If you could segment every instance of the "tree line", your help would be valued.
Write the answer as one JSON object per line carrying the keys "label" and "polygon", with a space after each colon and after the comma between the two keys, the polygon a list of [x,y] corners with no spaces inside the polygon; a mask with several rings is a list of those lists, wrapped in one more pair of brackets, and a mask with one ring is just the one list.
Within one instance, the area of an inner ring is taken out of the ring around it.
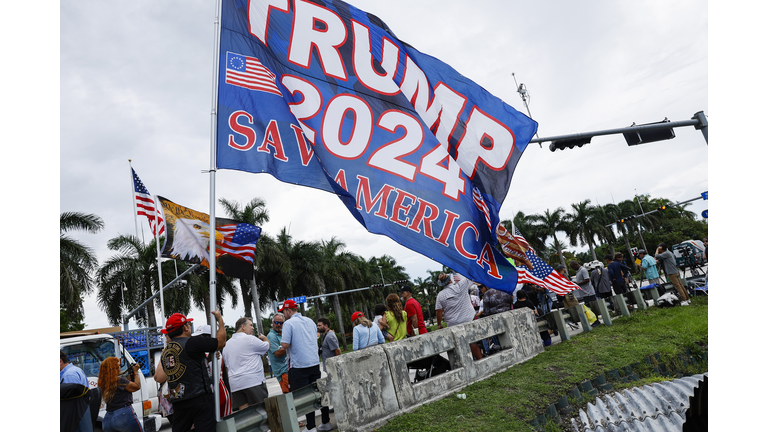
{"label": "tree line", "polygon": [[[639,195],[635,199],[622,201],[617,204],[593,205],[589,199],[571,205],[570,212],[559,206],[554,210],[547,209],[544,213],[527,215],[518,211],[513,220],[514,224],[539,256],[551,265],[562,264],[568,269],[565,258],[576,259],[582,263],[602,259],[606,255],[614,256],[617,251],[623,253],[626,264],[637,272],[632,249],[645,249],[649,254],[653,255],[659,243],[664,242],[670,247],[683,241],[707,237],[708,227],[706,220],[698,221],[694,212],[686,210],[690,203],[674,206],[671,200],[664,198],[653,198],[649,195]],[[564,250],[567,245],[574,247],[588,247],[589,252],[571,253]],[[501,223],[509,229],[513,221],[506,220]]]}
{"label": "tree line", "polygon": [[[513,222],[539,256],[553,266],[574,258],[582,262],[601,259],[606,254],[624,253],[628,265],[633,266],[631,247],[645,248],[652,254],[657,244],[662,241],[671,246],[685,240],[707,237],[707,223],[696,220],[695,214],[684,209],[688,205],[672,206],[671,200],[643,195],[617,204],[594,205],[588,200],[572,204],[569,213],[561,207],[538,214],[517,213],[512,221],[506,220],[500,222],[511,231]],[[242,310],[243,316],[256,317],[265,332],[269,330],[268,322],[262,323],[256,310],[267,311],[272,302],[300,296],[311,297],[411,279],[403,267],[388,255],[364,257],[348,250],[344,242],[336,237],[319,241],[307,241],[293,238],[285,226],[275,235],[263,231],[256,247],[254,280],[238,280],[217,274],[216,303],[221,310],[227,300],[233,309]],[[95,233],[104,228],[104,222],[96,215],[66,212],[60,215],[60,297],[61,331],[83,329],[83,297],[96,291],[97,303],[112,325],[120,325],[123,314],[136,308],[159,289],[155,239],[146,244],[135,236],[119,235],[106,243],[115,254],[99,265],[92,249],[68,236],[68,232],[77,230]],[[352,329],[346,319],[357,309],[372,317],[375,303],[385,304],[384,299],[397,288],[389,286],[311,299],[304,313],[313,318],[328,317],[332,328],[343,336]],[[210,314],[208,269],[201,268],[185,276],[186,283],[164,291],[165,310],[189,314],[192,305]],[[269,213],[265,202],[257,197],[244,205],[227,199],[218,200],[229,218],[259,226],[269,222]],[[444,267],[412,280],[414,296],[422,305],[425,320],[435,316],[434,303],[438,292],[437,275],[452,270]],[[167,260],[161,263],[162,279],[167,283],[189,268],[190,264],[176,260]],[[162,324],[152,306],[135,318],[140,326],[155,327]],[[617,224],[616,220],[656,209],[666,205],[665,210]],[[588,247],[589,252],[573,253],[566,250],[566,245]]]}

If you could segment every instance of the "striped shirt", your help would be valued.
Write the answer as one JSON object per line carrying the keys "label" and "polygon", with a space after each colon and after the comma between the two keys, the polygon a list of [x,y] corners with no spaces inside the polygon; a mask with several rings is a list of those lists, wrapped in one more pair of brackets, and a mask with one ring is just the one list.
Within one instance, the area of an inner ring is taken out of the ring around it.
{"label": "striped shirt", "polygon": [[469,288],[473,285],[472,281],[459,275],[460,280],[457,282],[453,282],[448,285],[438,294],[435,304],[435,310],[443,309],[443,317],[449,327],[474,320],[475,312],[468,292]]}

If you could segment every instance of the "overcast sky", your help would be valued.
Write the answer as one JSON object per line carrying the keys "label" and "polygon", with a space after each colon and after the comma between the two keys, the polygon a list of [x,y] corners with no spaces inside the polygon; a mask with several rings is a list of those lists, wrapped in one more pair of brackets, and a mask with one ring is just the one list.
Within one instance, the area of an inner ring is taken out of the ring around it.
{"label": "overcast sky", "polygon": [[[531,115],[539,124],[539,137],[616,128],[664,120],[688,120],[699,110],[708,114],[708,12],[694,1],[660,2],[520,2],[494,1],[473,3],[478,7],[468,9],[463,1],[355,1],[350,3],[380,17],[402,41],[444,61],[521,112],[527,112],[516,90],[515,78],[529,89]],[[207,213],[209,204],[209,176],[200,172],[210,167],[210,138],[214,20],[214,1],[150,1],[112,2],[80,0],[61,3],[60,38],[60,210],[93,213],[104,218],[106,229],[98,235],[76,235],[95,250],[101,263],[115,253],[105,247],[108,240],[120,234],[135,234],[128,159],[151,193],[167,197],[177,203]],[[708,149],[701,132],[691,127],[676,129],[676,139],[629,148],[621,136],[598,137],[584,148],[554,152],[529,144],[518,165],[501,212],[502,219],[511,219],[516,212],[539,213],[588,199],[594,204],[618,203],[641,193],[683,202],[708,190]],[[440,265],[382,236],[370,234],[352,217],[336,196],[317,190],[281,183],[270,176],[223,170],[216,174],[216,196],[244,203],[257,196],[265,199],[272,220],[262,228],[273,235],[286,225],[296,240],[327,240],[334,236],[345,242],[349,250],[365,257],[391,255],[415,278]],[[109,324],[92,296],[86,300],[86,323],[91,329]],[[688,208],[698,214],[709,206],[700,199]],[[150,235],[145,221],[139,220],[147,240]]]}

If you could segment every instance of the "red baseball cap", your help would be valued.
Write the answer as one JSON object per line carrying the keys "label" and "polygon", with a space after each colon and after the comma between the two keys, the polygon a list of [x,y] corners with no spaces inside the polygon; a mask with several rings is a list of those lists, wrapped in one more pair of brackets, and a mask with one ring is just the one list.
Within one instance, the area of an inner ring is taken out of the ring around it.
{"label": "red baseball cap", "polygon": [[188,318],[179,313],[175,313],[170,316],[166,322],[164,330],[162,328],[160,333],[167,334],[176,330],[188,322],[192,322],[193,320],[192,318]]}
{"label": "red baseball cap", "polygon": [[293,300],[289,299],[284,301],[282,307],[277,310],[282,313],[284,309],[288,308],[293,309],[297,309],[298,307],[297,303]]}
{"label": "red baseball cap", "polygon": [[351,319],[352,322],[361,317],[365,317],[364,313],[358,311],[354,313],[353,312]]}

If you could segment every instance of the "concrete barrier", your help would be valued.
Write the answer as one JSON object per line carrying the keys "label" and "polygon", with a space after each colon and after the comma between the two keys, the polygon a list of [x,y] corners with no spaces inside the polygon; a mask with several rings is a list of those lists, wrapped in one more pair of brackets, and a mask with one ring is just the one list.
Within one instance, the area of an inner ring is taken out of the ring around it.
{"label": "concrete barrier", "polygon": [[[395,342],[377,346],[331,358],[326,360],[327,377],[317,381],[317,385],[322,394],[322,406],[333,406],[339,431],[369,431],[384,424],[388,419],[412,410],[419,406],[444,397],[474,382],[484,379],[530,358],[543,351],[534,314],[530,309],[514,310]],[[407,364],[446,352],[452,370],[413,384]],[[494,355],[475,361],[472,356],[469,344],[493,336],[498,336],[502,350]]]}
{"label": "concrete barrier", "polygon": [[321,404],[325,406],[333,406],[339,429],[345,431],[369,430],[365,425],[371,424],[394,414],[399,414],[400,409],[387,356],[382,345],[378,345],[325,360],[327,376],[317,381],[318,388],[323,394]]}
{"label": "concrete barrier", "polygon": [[[457,350],[455,340],[450,330],[444,329],[391,343],[385,344],[383,347],[388,356],[389,368],[392,372],[392,377],[396,390],[400,408],[406,409],[418,405],[424,401],[431,400],[440,397],[467,384],[466,360],[461,349]],[[447,351],[452,370],[436,377],[424,380],[416,384],[412,384],[407,364],[442,353]],[[468,345],[466,351],[470,351]]]}
{"label": "concrete barrier", "polygon": [[[497,314],[450,328],[453,334],[456,346],[462,348],[455,351],[462,353],[462,358],[467,374],[466,379],[468,384],[484,379],[509,367],[530,358],[543,351],[543,345],[539,336],[537,325],[533,310],[529,309],[520,309]],[[499,353],[474,361],[468,345],[472,342],[476,342],[497,335],[502,348]]]}

